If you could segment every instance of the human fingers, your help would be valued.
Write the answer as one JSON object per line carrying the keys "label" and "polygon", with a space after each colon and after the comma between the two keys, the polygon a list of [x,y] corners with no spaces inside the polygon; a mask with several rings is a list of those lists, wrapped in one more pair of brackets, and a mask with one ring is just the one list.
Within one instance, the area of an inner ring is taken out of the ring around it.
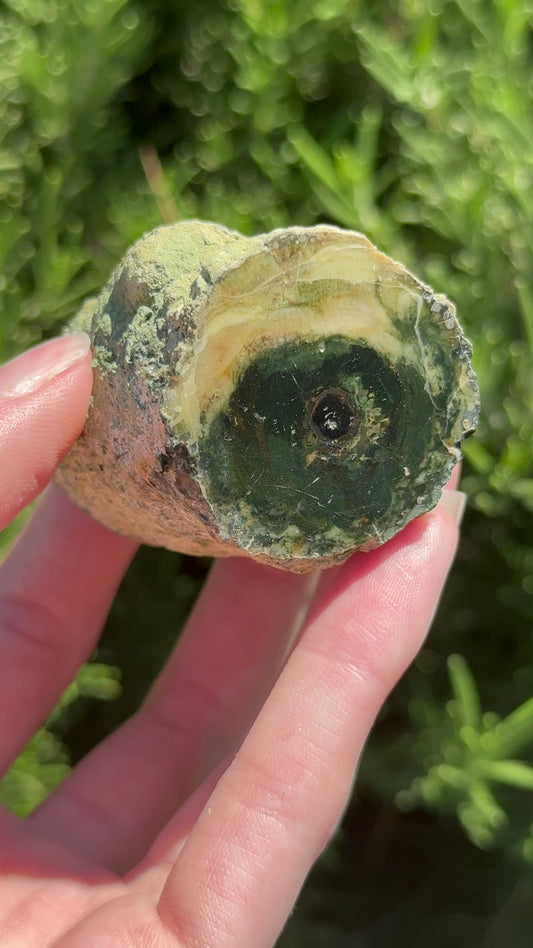
{"label": "human fingers", "polygon": [[49,341],[26,352],[0,368],[0,530],[45,487],[59,463],[82,431],[88,407],[92,383],[92,375],[89,337],[84,333],[76,333]]}
{"label": "human fingers", "polygon": [[[0,569],[0,720],[11,722],[4,730],[0,752],[0,771],[5,768],[43,721],[80,664],[89,655],[121,575],[136,545],[115,535],[95,524],[53,487],[40,506]],[[4,524],[45,486],[59,462],[83,429],[92,383],[92,373],[88,337],[77,335],[48,342],[0,368],[0,517]]]}
{"label": "human fingers", "polygon": [[83,513],[57,487],[51,487],[0,569],[0,720],[10,721],[12,726],[4,731],[0,748],[0,770],[5,769],[48,715],[82,663],[91,655],[122,576],[136,548],[135,542],[110,532]]}
{"label": "human fingers", "polygon": [[462,468],[462,463],[460,460],[455,466],[453,470],[450,478],[446,485],[444,486],[444,490],[454,491],[457,492],[461,476]]}
{"label": "human fingers", "polygon": [[245,558],[216,562],[176,649],[138,713],[82,761],[62,786],[37,810],[32,819],[36,827],[60,842],[67,842],[102,864],[119,871],[127,870],[144,854],[160,830],[194,789],[239,743],[264,700],[281,665],[303,604],[307,602],[312,580],[263,566]]}
{"label": "human fingers", "polygon": [[180,944],[217,944],[217,948],[273,945],[309,868],[329,838],[342,812],[357,762],[370,727],[383,700],[419,648],[430,622],[455,550],[457,533],[454,521],[445,510],[437,510],[411,523],[399,536],[373,553],[357,554],[323,581],[300,639],[262,711],[228,769],[222,777],[182,849],[164,887],[158,910],[167,930],[172,931]]}

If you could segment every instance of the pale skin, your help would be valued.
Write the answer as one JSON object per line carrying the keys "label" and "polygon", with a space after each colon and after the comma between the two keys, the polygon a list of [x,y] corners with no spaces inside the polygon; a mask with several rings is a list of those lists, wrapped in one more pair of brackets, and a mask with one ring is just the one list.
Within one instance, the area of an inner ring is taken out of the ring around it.
{"label": "pale skin", "polygon": [[[334,831],[350,793],[354,772],[369,730],[383,701],[423,643],[455,551],[458,530],[449,501],[409,525],[401,534],[375,552],[354,554],[344,565],[310,578],[284,573],[242,558],[217,562],[173,654],[136,715],[86,757],[59,788],[25,822],[0,812],[0,948],[257,948],[273,946],[307,874]],[[81,664],[91,656],[117,588],[137,546],[93,522],[52,485],[0,570],[0,760],[3,773],[46,717]],[[66,338],[29,351],[0,371],[0,526],[4,526],[49,483],[57,464],[82,431],[92,384],[91,353]]]}

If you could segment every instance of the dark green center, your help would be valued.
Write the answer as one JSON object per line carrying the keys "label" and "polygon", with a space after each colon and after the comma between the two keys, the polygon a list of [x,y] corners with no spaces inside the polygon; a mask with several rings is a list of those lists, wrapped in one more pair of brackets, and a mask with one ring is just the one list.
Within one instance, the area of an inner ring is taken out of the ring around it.
{"label": "dark green center", "polygon": [[363,344],[339,336],[320,340],[294,340],[257,354],[239,377],[228,403],[211,421],[199,445],[199,470],[202,487],[223,535],[233,537],[244,549],[270,549],[275,556],[307,556],[331,554],[371,539],[381,539],[390,522],[405,519],[424,489],[420,478],[428,452],[440,447],[440,424],[435,422],[435,411],[418,370],[405,361],[394,365],[381,353]]}

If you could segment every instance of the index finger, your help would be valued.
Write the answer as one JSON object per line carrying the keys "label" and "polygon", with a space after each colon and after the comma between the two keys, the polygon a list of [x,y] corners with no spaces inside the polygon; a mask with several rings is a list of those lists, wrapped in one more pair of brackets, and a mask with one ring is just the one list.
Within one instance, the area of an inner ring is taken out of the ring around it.
{"label": "index finger", "polygon": [[[90,654],[119,581],[135,549],[135,541],[110,533],[76,508],[57,488],[53,488],[39,507],[0,569],[0,720],[12,722],[2,735],[0,771],[7,766],[43,721],[79,667]],[[78,334],[48,342],[26,353],[0,369],[0,523],[5,524],[46,486],[57,466],[83,429],[92,385],[92,373],[88,337]]]}
{"label": "index finger", "polygon": [[12,518],[42,491],[51,478],[56,468],[82,431],[87,413],[93,380],[89,337],[84,333],[76,333],[48,341],[26,352],[0,368],[0,529],[6,526]]}

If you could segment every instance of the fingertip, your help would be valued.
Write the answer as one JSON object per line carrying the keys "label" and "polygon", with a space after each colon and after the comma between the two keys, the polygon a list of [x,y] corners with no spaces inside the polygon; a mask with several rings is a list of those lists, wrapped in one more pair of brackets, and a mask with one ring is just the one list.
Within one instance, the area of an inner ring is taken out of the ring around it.
{"label": "fingertip", "polygon": [[453,490],[457,489],[459,483],[461,478],[462,470],[462,459],[455,465],[450,478],[446,485],[445,484],[444,490]]}
{"label": "fingertip", "polygon": [[39,494],[49,482],[58,466],[82,432],[89,406],[93,380],[90,349],[80,337],[86,334],[76,334],[73,341],[53,340],[24,354],[0,369],[0,456],[5,459],[0,468],[0,529]]}
{"label": "fingertip", "polygon": [[48,340],[26,351],[0,367],[0,400],[14,401],[35,393],[44,388],[77,363],[82,361],[88,357],[91,344],[90,338],[86,332],[76,332]]}
{"label": "fingertip", "polygon": [[439,511],[445,511],[448,516],[453,522],[456,528],[459,529],[464,515],[467,499],[467,495],[463,492],[456,490],[444,489],[438,504]]}

